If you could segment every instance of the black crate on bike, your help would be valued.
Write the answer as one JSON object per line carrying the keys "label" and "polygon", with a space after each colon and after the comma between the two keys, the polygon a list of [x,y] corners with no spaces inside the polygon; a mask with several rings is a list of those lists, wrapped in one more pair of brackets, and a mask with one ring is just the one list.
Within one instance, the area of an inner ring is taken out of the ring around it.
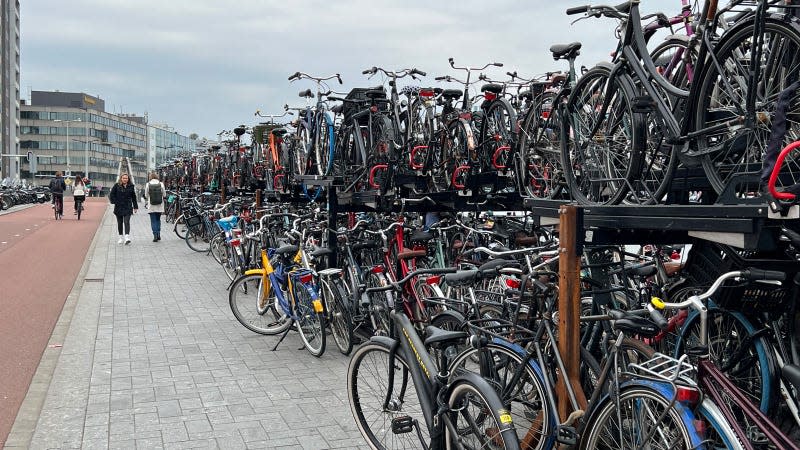
{"label": "black crate on bike", "polygon": [[[374,91],[379,91],[383,92],[383,99],[387,99],[385,90],[381,85],[376,87],[368,88],[354,88],[349,92],[345,98],[349,100],[359,100],[364,101],[369,99],[366,94],[367,92]],[[367,105],[349,102],[343,102],[343,111],[344,120],[347,121],[354,115],[359,112],[365,110]]]}
{"label": "black crate on bike", "polygon": [[192,232],[196,232],[202,230],[203,224],[203,220],[202,216],[198,215],[193,215],[195,216],[190,216],[185,219],[188,229],[192,231]]}
{"label": "black crate on bike", "polygon": [[745,313],[781,311],[787,311],[798,294],[794,279],[800,271],[800,264],[794,259],[777,250],[773,252],[761,252],[740,250],[729,246],[705,241],[701,241],[693,245],[686,262],[683,272],[695,286],[709,286],[721,275],[730,271],[752,268],[785,272],[787,278],[780,286],[755,282],[736,282],[730,279],[724,284],[713,298],[714,302],[720,307]]}

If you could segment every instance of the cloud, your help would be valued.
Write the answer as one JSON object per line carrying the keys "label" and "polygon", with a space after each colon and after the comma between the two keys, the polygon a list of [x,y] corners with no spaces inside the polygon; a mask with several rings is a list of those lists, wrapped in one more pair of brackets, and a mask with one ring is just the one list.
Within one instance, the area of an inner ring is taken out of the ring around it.
{"label": "cloud", "polygon": [[21,4],[22,89],[80,91],[101,95],[109,104],[133,113],[148,113],[152,121],[167,122],[185,135],[194,132],[208,137],[239,123],[252,124],[254,110],[279,111],[284,103],[301,105],[296,91],[312,86],[307,82],[288,83],[286,78],[297,70],[317,74],[341,73],[346,85],[333,87],[336,91],[377,84],[381,79],[367,80],[360,71],[375,65],[391,68],[416,67],[429,73],[421,83],[435,85],[433,77],[446,74],[459,75],[448,68],[447,57],[454,57],[459,64],[481,65],[496,60],[506,65],[490,73],[500,79],[508,69],[528,76],[566,68],[564,62],[554,62],[547,51],[551,44],[581,40],[585,44],[579,64],[590,66],[607,59],[615,44],[613,20],[588,20],[571,27],[564,10],[574,2],[527,1],[459,2],[356,0],[351,1],[173,0],[78,0],[67,2],[28,0]]}

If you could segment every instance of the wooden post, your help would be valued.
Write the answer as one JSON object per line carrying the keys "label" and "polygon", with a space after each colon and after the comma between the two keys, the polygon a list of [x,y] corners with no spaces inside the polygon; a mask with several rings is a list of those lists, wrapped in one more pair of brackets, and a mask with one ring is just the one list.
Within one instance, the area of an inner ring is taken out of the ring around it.
{"label": "wooden post", "polygon": [[256,219],[260,220],[261,216],[261,212],[260,211],[262,203],[262,190],[260,189],[256,189],[255,196],[255,201]]}
{"label": "wooden post", "polygon": [[[583,233],[582,225],[578,222],[578,207],[565,205],[560,207],[559,212],[560,217],[559,232],[559,300],[558,309],[559,313],[558,344],[560,353],[563,359],[568,377],[575,392],[577,402],[582,409],[586,409],[586,400],[579,383],[580,341],[580,255],[577,248],[579,233]],[[562,422],[567,419],[572,410],[570,399],[563,381],[565,377],[559,377],[556,389],[559,414]]]}

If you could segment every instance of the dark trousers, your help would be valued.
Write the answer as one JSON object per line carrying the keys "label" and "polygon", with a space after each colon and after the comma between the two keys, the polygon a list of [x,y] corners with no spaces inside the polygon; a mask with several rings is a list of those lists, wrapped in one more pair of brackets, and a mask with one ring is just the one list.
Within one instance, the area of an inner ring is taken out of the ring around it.
{"label": "dark trousers", "polygon": [[86,196],[84,195],[82,196],[74,196],[74,210],[77,211],[77,207],[78,201],[82,201],[81,202],[85,201]]}
{"label": "dark trousers", "polygon": [[161,217],[162,213],[158,212],[149,213],[151,224],[151,229],[154,234],[159,235],[161,227]]}
{"label": "dark trousers", "polygon": [[118,234],[123,236],[123,224],[124,226],[124,234],[130,234],[130,223],[131,215],[119,216],[121,215],[116,215],[118,228]]}

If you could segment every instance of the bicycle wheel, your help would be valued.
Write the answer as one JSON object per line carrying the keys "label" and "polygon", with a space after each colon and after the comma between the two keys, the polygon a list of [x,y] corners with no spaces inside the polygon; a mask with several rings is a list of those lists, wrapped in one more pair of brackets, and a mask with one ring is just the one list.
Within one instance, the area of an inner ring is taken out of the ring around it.
{"label": "bicycle wheel", "polygon": [[[755,61],[756,67],[751,66],[754,25],[752,23],[725,34],[714,50],[720,66],[710,64],[698,82],[699,94],[696,108],[695,129],[700,130],[746,115],[747,95],[754,91],[755,99],[755,116],[752,126],[736,127],[726,127],[720,131],[704,135],[697,140],[698,152],[707,152],[703,157],[703,167],[713,188],[719,193],[732,183],[738,174],[761,171],[775,111],[777,95],[800,77],[800,27],[795,23],[767,17],[755,49],[761,57]],[[796,112],[800,94],[795,93],[790,102],[790,112],[787,116],[785,144],[800,139],[800,115],[791,112],[793,107]],[[753,197],[760,187],[756,181],[752,183],[741,182],[733,188],[736,196]],[[784,166],[781,178],[796,182],[800,177],[800,168],[795,160]],[[751,70],[758,76],[755,83],[749,83]]]}
{"label": "bicycle wheel", "polygon": [[[490,343],[479,349],[469,348],[454,358],[449,367],[450,375],[454,377],[467,372],[476,373],[492,385],[512,417],[520,441],[526,449],[534,450],[551,448],[554,440],[551,435],[556,425],[556,419],[552,413],[553,409],[548,403],[541,370],[535,361],[531,360],[521,369],[524,359],[524,350],[518,347],[512,348],[513,344]],[[519,381],[514,385],[509,385],[515,373],[521,370]]]}
{"label": "bicycle wheel", "polygon": [[[400,354],[395,354],[395,360],[393,382],[390,387],[388,380],[390,365],[389,355],[390,349],[383,343],[370,341],[357,349],[350,360],[347,377],[347,392],[351,411],[362,435],[373,449],[400,449],[421,448],[423,443],[427,447],[430,443],[428,430],[414,383],[408,368],[408,364]],[[392,421],[400,417],[410,417],[417,422],[417,429],[422,435],[422,444],[416,432],[397,434],[392,431]],[[383,406],[390,388],[391,394],[387,408]]]}
{"label": "bicycle wheel", "polygon": [[516,129],[518,125],[516,112],[510,103],[505,98],[497,98],[486,112],[482,125],[482,135],[480,139],[485,167],[489,170],[504,170],[512,172],[512,178],[515,170],[512,151],[516,149],[517,134]]}
{"label": "bicycle wheel", "polygon": [[267,335],[274,335],[282,333],[293,323],[283,310],[279,303],[272,286],[263,286],[261,274],[253,274],[239,277],[231,286],[229,292],[229,304],[235,318],[246,328],[256,333]]}
{"label": "bicycle wheel", "polygon": [[337,347],[342,354],[347,355],[352,351],[353,345],[353,325],[350,311],[347,304],[346,297],[340,285],[340,280],[332,280],[323,276],[320,280],[320,294],[324,301],[328,315],[332,336]]}
{"label": "bicycle wheel", "polygon": [[[239,256],[235,248],[229,244],[224,244],[223,251],[223,259],[221,264],[227,276],[232,282],[239,274],[240,269],[239,264]],[[213,252],[213,244],[212,246],[212,254]]]}
{"label": "bicycle wheel", "polygon": [[694,415],[679,402],[675,403],[660,421],[658,420],[670,405],[671,401],[654,388],[640,385],[629,385],[621,388],[617,396],[607,397],[591,411],[589,418],[583,424],[584,431],[580,444],[580,449],[636,449],[645,448],[653,450],[690,450],[703,447],[702,441],[693,427]]}
{"label": "bicycle wheel", "polygon": [[567,98],[563,91],[556,96],[552,93],[544,93],[538,104],[532,107],[526,115],[520,133],[517,153],[520,167],[518,169],[518,181],[521,192],[531,197],[547,199],[558,198],[564,185],[562,165],[560,155],[561,150],[560,135],[561,122],[558,105],[563,104]]}
{"label": "bicycle wheel", "polygon": [[316,174],[322,176],[331,174],[330,173],[332,162],[330,155],[330,147],[331,143],[330,130],[327,122],[325,119],[325,112],[317,114],[315,119],[318,123],[316,125],[316,141],[314,146],[314,150],[315,162],[314,160]]}
{"label": "bicycle wheel", "polygon": [[293,284],[294,289],[294,311],[297,318],[298,331],[306,349],[315,357],[319,357],[324,353],[326,344],[325,321],[325,313],[322,300],[319,298],[313,298],[312,291],[316,288],[312,285],[295,280]]}
{"label": "bicycle wheel", "polygon": [[459,166],[468,166],[470,162],[471,156],[475,156],[475,143],[471,130],[468,129],[469,125],[459,121],[453,121],[447,128],[446,138],[443,155],[444,157],[443,163],[444,171],[443,175],[449,187],[455,188],[459,185],[464,185],[466,181],[467,172],[462,172],[456,176],[454,173]]}
{"label": "bicycle wheel", "polygon": [[182,240],[184,240],[186,236],[188,230],[188,226],[186,223],[184,215],[179,215],[175,222],[173,230],[178,237]]}
{"label": "bicycle wheel", "polygon": [[211,244],[211,240],[204,225],[195,230],[188,230],[184,239],[189,247],[194,251],[203,253],[205,252],[209,252]]}
{"label": "bicycle wheel", "polygon": [[448,416],[454,428],[446,436],[446,448],[454,448],[457,443],[465,448],[474,449],[520,449],[520,442],[518,441],[512,418],[497,395],[486,382],[475,375],[471,374],[462,378],[458,378],[450,387],[447,404],[450,409]]}
{"label": "bicycle wheel", "polygon": [[225,240],[225,236],[224,232],[217,233],[212,239],[210,246],[211,250],[210,252],[212,256],[218,263],[222,265],[225,258],[225,248],[227,245]]}
{"label": "bicycle wheel", "polygon": [[[725,375],[763,412],[768,412],[771,404],[772,396],[772,376],[767,350],[769,344],[762,335],[751,340],[749,336],[757,330],[743,315],[714,307],[708,309],[708,343],[710,358]],[[687,348],[698,346],[700,342],[700,314],[693,313],[685,321],[676,349],[676,357],[686,353]]]}
{"label": "bicycle wheel", "polygon": [[632,112],[632,103],[635,93],[630,79],[621,74],[609,79],[610,68],[601,65],[589,70],[578,82],[570,95],[563,114],[561,134],[561,157],[565,176],[573,198],[582,204],[617,204],[623,200],[631,184],[640,175],[641,157],[645,145],[644,124],[641,114]]}
{"label": "bicycle wheel", "polygon": [[[393,293],[386,291],[384,292],[374,292],[369,295],[370,303],[368,307],[371,321],[373,327],[374,333],[386,336],[389,332],[391,324],[389,314],[393,306]],[[386,286],[388,282],[385,275],[381,273],[367,273],[364,281],[366,288]]]}

